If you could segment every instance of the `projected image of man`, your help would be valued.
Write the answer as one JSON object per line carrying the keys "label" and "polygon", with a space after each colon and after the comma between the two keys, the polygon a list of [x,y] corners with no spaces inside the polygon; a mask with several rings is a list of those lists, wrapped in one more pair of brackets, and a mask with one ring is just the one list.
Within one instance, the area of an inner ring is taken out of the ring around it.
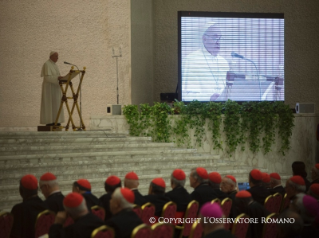
{"label": "projected image of man", "polygon": [[202,35],[201,40],[202,45],[200,49],[190,54],[184,59],[182,59],[182,78],[183,96],[183,100],[190,101],[196,99],[200,101],[220,101],[227,100],[225,95],[226,81],[226,76],[229,69],[229,63],[219,54],[221,47],[221,42],[222,34],[220,29],[216,23],[208,23]]}

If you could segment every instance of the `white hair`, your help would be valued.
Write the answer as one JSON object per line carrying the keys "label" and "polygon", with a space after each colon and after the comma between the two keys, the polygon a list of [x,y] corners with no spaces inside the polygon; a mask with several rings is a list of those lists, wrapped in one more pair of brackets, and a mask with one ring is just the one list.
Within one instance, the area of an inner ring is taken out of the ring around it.
{"label": "white hair", "polygon": [[226,178],[228,183],[232,185],[236,188],[237,187],[237,183],[236,183],[231,179],[225,176],[225,178]]}
{"label": "white hair", "polygon": [[40,186],[44,185],[48,185],[50,187],[58,186],[58,182],[57,179],[55,180],[50,180],[48,181],[40,180],[39,183]]}
{"label": "white hair", "polygon": [[195,168],[191,169],[191,176],[194,178],[200,183],[208,182],[208,179],[204,179],[198,175],[197,171],[195,170],[198,168]]}
{"label": "white hair", "polygon": [[112,195],[114,199],[116,199],[120,201],[120,204],[123,209],[129,208],[133,208],[134,206],[134,204],[128,202],[123,196],[120,190],[122,188],[116,188],[116,189],[113,193],[113,195]]}
{"label": "white hair", "polygon": [[177,180],[173,175],[172,173],[171,178],[171,180],[174,185],[184,187],[185,185],[186,179],[182,180]]}
{"label": "white hair", "polygon": [[76,217],[80,214],[86,210],[88,210],[85,199],[83,197],[83,199],[80,205],[76,207],[73,208],[67,207],[63,204],[63,205],[65,209],[72,217]]}
{"label": "white hair", "polygon": [[288,180],[289,185],[298,192],[300,192],[305,193],[306,189],[306,186],[305,185],[301,185],[297,184],[290,180]]}

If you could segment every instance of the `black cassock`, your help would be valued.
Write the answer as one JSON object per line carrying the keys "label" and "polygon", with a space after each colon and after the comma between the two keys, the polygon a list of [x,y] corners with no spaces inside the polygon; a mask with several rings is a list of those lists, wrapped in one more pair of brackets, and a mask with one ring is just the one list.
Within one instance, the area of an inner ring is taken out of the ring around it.
{"label": "black cassock", "polygon": [[224,229],[220,229],[215,231],[211,233],[210,233],[203,237],[204,238],[234,238],[236,237],[232,235],[231,232]]}
{"label": "black cassock", "polygon": [[136,189],[131,190],[134,192],[135,197],[134,204],[141,206],[145,204],[146,202],[147,204],[147,201],[143,195],[141,195],[141,193]]}
{"label": "black cassock", "polygon": [[170,198],[169,198],[164,195],[155,195],[151,194],[153,195],[148,195],[144,196],[146,200],[154,205],[155,205],[155,216],[161,217],[162,210],[164,206],[167,202],[171,201]]}
{"label": "black cassock", "polygon": [[48,196],[48,198],[43,202],[47,205],[48,209],[56,213],[60,211],[64,211],[65,210],[63,204],[64,195],[60,192],[56,192]]}
{"label": "black cassock", "polygon": [[283,197],[286,192],[282,185],[281,185],[270,189],[269,190],[271,194],[280,193]]}
{"label": "black cassock", "polygon": [[175,203],[176,203],[178,212],[185,212],[189,203],[191,202],[191,197],[190,195],[184,187],[178,186],[173,189],[165,194],[168,197]]}
{"label": "black cassock", "polygon": [[252,197],[254,200],[255,201],[262,205],[264,205],[265,200],[270,194],[271,196],[269,189],[266,188],[260,185],[256,185],[256,186],[249,188],[251,189],[246,190],[251,193]]}
{"label": "black cassock", "polygon": [[112,194],[113,193],[107,193],[103,195],[99,198],[99,200],[101,204],[105,210],[105,221],[106,221],[112,217],[112,214],[110,210],[110,202]]}
{"label": "black cassock", "polygon": [[36,219],[39,213],[47,209],[48,209],[44,202],[37,196],[36,197],[28,198],[29,199],[24,199],[22,203],[16,205],[12,208],[11,213],[13,215],[14,219],[13,225],[11,231],[11,237],[35,238],[35,225]]}
{"label": "black cassock", "polygon": [[141,219],[139,218],[135,212],[130,209],[123,209],[123,210],[116,214],[109,220],[106,223],[106,225],[111,227],[114,229],[115,233],[115,238],[130,238],[131,234],[135,227],[139,226],[143,223]]}
{"label": "black cassock", "polygon": [[258,218],[258,223],[250,223],[249,226],[246,237],[249,238],[255,238],[262,237],[262,234],[264,223],[262,223],[262,218],[266,218],[270,213],[265,209],[263,205],[262,205],[257,202],[254,201],[250,204],[249,204],[244,213],[248,215],[251,218]]}
{"label": "black cassock", "polygon": [[198,185],[191,194],[191,198],[192,200],[196,200],[199,204],[199,209],[207,202],[211,202],[212,200],[217,198],[217,194],[215,192],[208,184],[204,183]]}
{"label": "black cassock", "polygon": [[50,227],[49,236],[51,238],[61,238],[65,237],[72,238],[86,238],[91,237],[91,233],[97,228],[106,224],[103,221],[95,215],[89,212],[89,213],[82,217],[76,220],[73,224],[68,226],[64,228],[62,224],[54,224]]}
{"label": "black cassock", "polygon": [[98,198],[90,192],[86,192],[82,194],[86,201],[86,202],[87,207],[90,211],[92,206],[102,206],[102,205]]}

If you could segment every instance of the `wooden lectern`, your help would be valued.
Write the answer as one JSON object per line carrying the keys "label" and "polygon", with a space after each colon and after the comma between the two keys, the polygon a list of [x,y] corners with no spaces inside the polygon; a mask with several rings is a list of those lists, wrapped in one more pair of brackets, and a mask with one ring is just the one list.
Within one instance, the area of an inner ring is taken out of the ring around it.
{"label": "wooden lectern", "polygon": [[[68,75],[59,80],[59,84],[62,92],[62,96],[60,105],[58,113],[55,121],[55,125],[52,127],[57,127],[58,119],[60,115],[63,105],[64,103],[66,107],[69,115],[69,119],[65,127],[66,132],[69,128],[69,125],[71,121],[73,131],[74,130],[85,130],[85,126],[82,117],[78,103],[78,97],[81,86],[85,72],[86,67],[83,67],[83,70],[74,70],[74,66],[72,66]],[[80,120],[80,127],[75,126],[74,122],[72,117],[74,112],[75,107],[76,107]],[[71,81],[76,75],[80,74],[80,80],[76,93],[75,93],[72,82]],[[71,89],[73,97],[67,97],[67,92],[69,88]],[[68,103],[68,99],[73,99],[73,104],[71,109],[71,111]]]}

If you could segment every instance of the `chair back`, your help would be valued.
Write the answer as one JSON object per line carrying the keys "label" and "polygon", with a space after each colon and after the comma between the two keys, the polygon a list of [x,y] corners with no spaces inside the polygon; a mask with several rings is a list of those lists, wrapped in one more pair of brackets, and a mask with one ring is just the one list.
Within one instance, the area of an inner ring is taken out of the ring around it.
{"label": "chair back", "polygon": [[133,232],[132,230],[131,238],[151,238],[152,236],[152,230],[150,226],[145,224],[142,224],[134,228]]}
{"label": "chair back", "polygon": [[278,193],[274,193],[276,194],[273,194],[274,207],[274,211],[272,212],[277,213],[279,214],[281,206],[282,200],[282,194]]}
{"label": "chair back", "polygon": [[237,238],[245,238],[249,227],[249,222],[242,222],[241,219],[249,218],[250,217],[246,214],[243,213],[236,217],[235,222],[234,222],[232,227],[232,231],[231,231],[233,235]]}
{"label": "chair back", "polygon": [[91,235],[91,238],[113,238],[115,237],[114,233],[115,234],[113,229],[112,228],[105,225],[104,225],[100,227],[99,227],[94,230],[93,231]]}
{"label": "chair back", "polygon": [[271,213],[275,212],[274,211],[274,200],[273,195],[268,195],[270,196],[266,197],[264,204],[264,206],[268,212],[269,211]]}
{"label": "chair back", "polygon": [[[274,221],[272,222],[265,222],[263,226],[262,238],[270,238],[277,237],[278,229],[277,223]],[[278,217],[278,214],[274,213],[272,213],[266,217],[266,221],[268,221],[268,219],[275,219],[275,221]]]}
{"label": "chair back", "polygon": [[288,208],[290,201],[291,200],[287,197],[287,193],[285,193],[284,198],[282,200],[281,208],[280,209],[280,213],[287,208]]}
{"label": "chair back", "polygon": [[14,219],[11,213],[7,212],[1,212],[0,215],[0,238],[9,238],[11,231],[13,223],[13,219]]}
{"label": "chair back", "polygon": [[142,215],[141,219],[143,222],[144,223],[148,225],[152,225],[151,221],[150,223],[150,218],[155,216],[155,206],[151,203],[147,203],[142,206]]}
{"label": "chair back", "polygon": [[[185,219],[188,218],[193,218],[193,219],[198,217],[198,215],[199,203],[197,201],[193,200],[188,205],[187,209],[185,213]],[[189,236],[192,227],[192,223],[184,223],[182,227],[181,237],[184,236]]]}
{"label": "chair back", "polygon": [[228,198],[224,198],[226,199],[223,199],[221,203],[221,207],[226,218],[227,217],[228,219],[231,210],[232,204],[232,199]]}
{"label": "chair back", "polygon": [[220,205],[221,204],[220,199],[216,198],[212,200],[211,203],[211,204],[216,203],[218,203]]}
{"label": "chair back", "polygon": [[95,205],[97,206],[92,206],[91,208],[91,212],[102,220],[104,221],[105,217],[105,209],[103,207],[99,206]]}
{"label": "chair back", "polygon": [[164,223],[159,223],[155,224],[151,227],[152,231],[152,238],[173,238],[174,234],[174,226],[170,224]]}
{"label": "chair back", "polygon": [[170,201],[171,202],[167,202],[163,207],[162,213],[162,217],[167,218],[175,218],[176,213],[177,209],[177,205],[174,202]]}
{"label": "chair back", "polygon": [[46,210],[38,214],[35,225],[35,237],[39,237],[49,233],[49,231],[52,224],[53,226],[55,219],[55,213],[49,210]]}
{"label": "chair back", "polygon": [[136,204],[134,204],[134,206],[132,210],[137,214],[139,218],[142,218],[142,210],[140,206]]}
{"label": "chair back", "polygon": [[189,238],[202,238],[203,234],[203,228],[199,221],[200,220],[195,220],[197,221],[193,223],[191,228],[191,232],[190,233]]}

